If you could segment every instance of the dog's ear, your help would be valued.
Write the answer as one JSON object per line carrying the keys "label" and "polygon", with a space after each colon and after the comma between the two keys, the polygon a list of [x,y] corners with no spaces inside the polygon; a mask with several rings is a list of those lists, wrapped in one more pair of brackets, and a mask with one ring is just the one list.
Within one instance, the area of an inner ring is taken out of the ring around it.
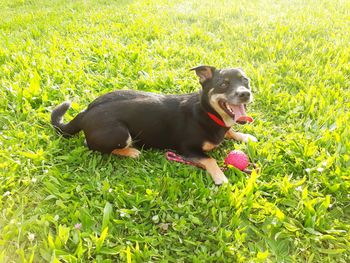
{"label": "dog's ear", "polygon": [[200,78],[200,83],[204,83],[207,80],[211,79],[213,76],[214,70],[215,72],[215,67],[203,65],[202,65],[190,69],[190,70],[194,70],[196,71],[196,75]]}

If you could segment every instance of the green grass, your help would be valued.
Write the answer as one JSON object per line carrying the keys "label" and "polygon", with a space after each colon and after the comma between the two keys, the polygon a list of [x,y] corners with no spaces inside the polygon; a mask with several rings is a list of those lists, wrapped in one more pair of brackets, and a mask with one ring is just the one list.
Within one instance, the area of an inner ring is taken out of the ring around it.
{"label": "green grass", "polygon": [[[350,262],[350,128],[350,45],[350,1],[302,0],[280,1],[267,0],[239,1],[179,0],[89,1],[0,0],[0,146],[1,152],[0,173],[0,262],[287,262]],[[84,145],[83,134],[68,140],[59,137],[49,124],[50,113],[54,106],[67,99],[74,100],[73,107],[64,118],[69,120],[100,94],[117,89],[133,89],[167,93],[184,93],[199,90],[198,79],[187,69],[200,64],[207,64],[219,67],[242,67],[250,77],[255,94],[255,103],[249,108],[255,124],[235,128],[257,136],[260,142],[247,145],[227,141],[213,154],[221,163],[227,152],[233,149],[243,149],[262,170],[249,176],[232,169],[225,172],[232,184],[224,187],[215,187],[206,172],[192,167],[166,161],[162,151],[144,151],[138,161],[90,152]]]}

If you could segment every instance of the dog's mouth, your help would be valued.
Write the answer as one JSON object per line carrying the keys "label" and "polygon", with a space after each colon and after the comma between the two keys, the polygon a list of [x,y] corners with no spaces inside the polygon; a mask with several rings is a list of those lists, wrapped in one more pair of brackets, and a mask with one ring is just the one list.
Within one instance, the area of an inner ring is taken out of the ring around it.
{"label": "dog's mouth", "polygon": [[253,118],[249,116],[246,115],[245,104],[230,104],[227,102],[223,100],[219,100],[219,104],[221,108],[225,111],[225,113],[233,119],[236,123],[240,124],[244,124],[253,122]]}

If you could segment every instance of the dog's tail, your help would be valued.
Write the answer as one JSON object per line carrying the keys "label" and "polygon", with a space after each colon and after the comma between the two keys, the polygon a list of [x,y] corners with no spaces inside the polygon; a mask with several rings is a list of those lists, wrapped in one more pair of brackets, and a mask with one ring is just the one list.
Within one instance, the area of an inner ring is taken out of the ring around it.
{"label": "dog's tail", "polygon": [[63,116],[70,107],[71,106],[71,102],[67,101],[61,104],[54,109],[51,114],[51,123],[55,128],[56,130],[60,132],[63,136],[68,137],[77,133],[81,130],[81,126],[80,123],[82,118],[84,114],[84,112],[79,113],[75,118],[68,123],[67,124],[63,123]]}

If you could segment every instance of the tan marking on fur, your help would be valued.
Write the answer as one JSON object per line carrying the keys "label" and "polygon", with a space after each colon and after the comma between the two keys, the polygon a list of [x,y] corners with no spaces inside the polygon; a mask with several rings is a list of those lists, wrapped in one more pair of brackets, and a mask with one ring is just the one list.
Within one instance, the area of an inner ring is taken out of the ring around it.
{"label": "tan marking on fur", "polygon": [[216,185],[220,185],[228,182],[228,180],[225,175],[220,168],[217,163],[215,159],[211,158],[206,158],[202,159],[196,160],[196,164],[197,163],[205,169],[206,169],[211,176]]}
{"label": "tan marking on fur", "polygon": [[233,139],[237,141],[244,142],[248,142],[249,138],[252,141],[257,141],[257,139],[253,136],[248,134],[238,133],[240,132],[235,132],[231,129],[230,128],[226,134],[225,133],[225,138]]}
{"label": "tan marking on fur", "polygon": [[243,141],[243,134],[238,132],[235,132],[231,129],[229,129],[225,135],[225,138],[233,139],[239,141]]}
{"label": "tan marking on fur", "polygon": [[201,77],[200,78],[200,83],[202,83],[206,80],[212,78],[212,72],[210,68],[208,67],[204,67],[203,69],[197,70],[196,71],[197,76]]}
{"label": "tan marking on fur", "polygon": [[134,158],[140,157],[138,156],[142,153],[140,151],[135,148],[133,148],[129,147],[131,148],[116,149],[111,152],[112,154],[117,155],[129,157]]}
{"label": "tan marking on fur", "polygon": [[203,151],[210,151],[217,147],[218,145],[211,143],[207,141],[205,141],[202,146]]}
{"label": "tan marking on fur", "polygon": [[225,95],[221,94],[216,94],[212,95],[212,90],[210,90],[208,95],[209,97],[209,102],[210,104],[219,115],[220,115],[224,122],[227,127],[231,127],[232,126],[235,124],[234,120],[229,116],[227,114],[219,105],[218,101],[221,99],[225,100],[227,99]]}

